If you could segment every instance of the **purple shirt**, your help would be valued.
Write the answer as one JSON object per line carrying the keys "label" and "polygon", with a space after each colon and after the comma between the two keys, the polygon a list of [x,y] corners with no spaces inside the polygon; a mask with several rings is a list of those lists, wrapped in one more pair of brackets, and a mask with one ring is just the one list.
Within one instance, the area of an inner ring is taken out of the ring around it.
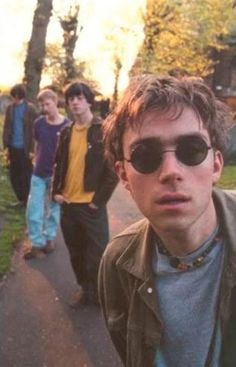
{"label": "purple shirt", "polygon": [[61,130],[67,123],[68,125],[69,120],[65,118],[61,124],[54,125],[47,123],[45,116],[41,116],[34,122],[34,137],[37,144],[37,147],[35,159],[35,164],[33,172],[34,176],[35,175],[43,178],[52,176],[55,154],[57,143]]}

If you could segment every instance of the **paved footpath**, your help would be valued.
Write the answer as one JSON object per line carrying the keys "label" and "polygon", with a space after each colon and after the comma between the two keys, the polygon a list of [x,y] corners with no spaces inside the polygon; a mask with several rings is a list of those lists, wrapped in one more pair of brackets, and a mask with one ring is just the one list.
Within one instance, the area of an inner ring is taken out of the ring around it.
{"label": "paved footpath", "polygon": [[[71,295],[76,289],[76,282],[70,266],[68,254],[60,233],[57,240],[57,250],[42,260],[33,260],[25,262],[22,257],[22,245],[16,250],[13,259],[12,271],[8,276],[6,281],[1,284],[0,291],[0,367],[121,367],[121,363],[112,345],[99,308],[94,306],[88,306],[78,310],[71,309],[68,304]],[[108,205],[111,231],[111,235],[113,235],[141,217],[128,193],[119,184]]]}

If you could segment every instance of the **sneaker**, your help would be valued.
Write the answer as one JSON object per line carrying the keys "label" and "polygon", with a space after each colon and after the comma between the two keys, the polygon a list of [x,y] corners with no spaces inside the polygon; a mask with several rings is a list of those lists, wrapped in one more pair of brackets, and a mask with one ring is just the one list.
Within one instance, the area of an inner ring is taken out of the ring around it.
{"label": "sneaker", "polygon": [[46,244],[42,249],[42,250],[45,254],[49,254],[53,252],[55,249],[55,245],[53,241],[52,240],[48,240]]}
{"label": "sneaker", "polygon": [[25,260],[38,259],[42,259],[46,256],[45,255],[41,249],[37,247],[31,247],[31,249],[29,251],[24,254],[24,258]]}

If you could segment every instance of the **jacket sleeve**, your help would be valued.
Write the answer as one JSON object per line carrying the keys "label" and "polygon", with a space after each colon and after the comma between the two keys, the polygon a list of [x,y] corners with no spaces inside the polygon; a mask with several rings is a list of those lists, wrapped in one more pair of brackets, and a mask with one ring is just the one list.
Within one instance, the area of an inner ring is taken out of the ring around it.
{"label": "jacket sleeve", "polygon": [[125,293],[122,288],[122,282],[120,281],[118,271],[117,272],[115,261],[108,256],[107,256],[106,251],[101,261],[99,270],[98,279],[98,290],[100,302],[105,321],[106,324],[113,343],[121,359],[125,366],[126,362],[126,358],[127,318],[128,311],[126,308],[126,298]]}
{"label": "jacket sleeve", "polygon": [[63,188],[63,184],[62,179],[64,179],[63,168],[63,164],[64,158],[62,157],[63,147],[63,133],[62,131],[58,140],[55,156],[53,171],[52,180],[52,191],[51,189],[52,201],[56,194],[61,194]]}
{"label": "jacket sleeve", "polygon": [[102,176],[100,180],[100,184],[95,192],[92,202],[99,207],[100,206],[106,204],[110,198],[114,190],[118,183],[118,177],[114,171],[110,168],[107,161],[105,161]]}

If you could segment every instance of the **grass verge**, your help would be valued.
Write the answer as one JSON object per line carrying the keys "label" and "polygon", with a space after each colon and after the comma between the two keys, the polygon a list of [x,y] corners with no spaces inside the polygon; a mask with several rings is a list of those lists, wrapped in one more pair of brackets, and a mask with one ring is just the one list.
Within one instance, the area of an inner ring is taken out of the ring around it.
{"label": "grass verge", "polygon": [[4,166],[0,165],[0,193],[1,191],[0,200],[0,280],[2,279],[5,273],[9,271],[11,264],[11,259],[15,246],[19,240],[23,238],[23,232],[25,225],[25,212],[23,208],[15,208],[10,205],[17,201],[12,191],[9,181],[8,177],[7,170]]}
{"label": "grass verge", "polygon": [[227,166],[223,168],[223,173],[219,182],[217,185],[219,187],[225,189],[236,190],[236,166]]}

